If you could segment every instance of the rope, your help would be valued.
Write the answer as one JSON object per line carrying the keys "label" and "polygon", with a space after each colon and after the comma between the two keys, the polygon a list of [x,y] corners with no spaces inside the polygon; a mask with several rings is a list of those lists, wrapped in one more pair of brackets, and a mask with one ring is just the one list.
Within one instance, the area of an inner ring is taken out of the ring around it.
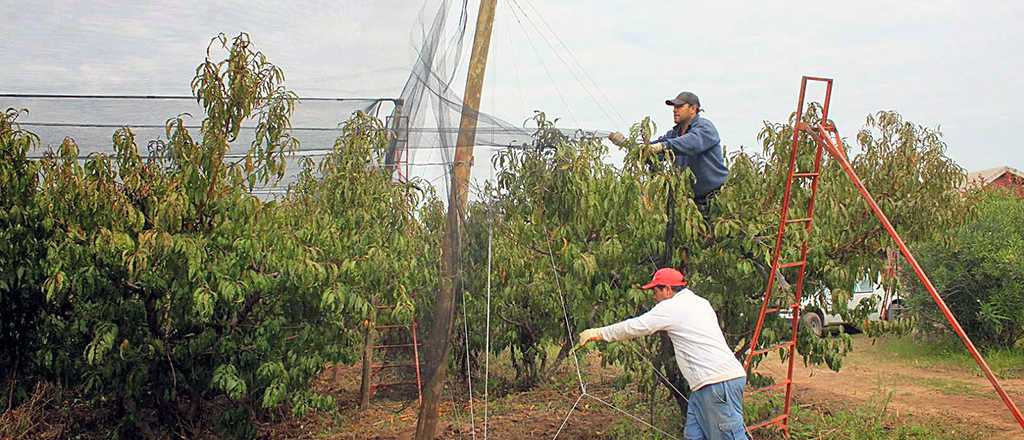
{"label": "rope", "polygon": [[[567,331],[567,337],[571,342],[573,339],[573,333],[568,316],[567,306],[566,305],[559,275],[558,274],[553,257],[553,251],[549,240],[547,244],[549,250],[548,255],[555,278],[556,282],[556,287],[558,292]],[[571,353],[574,363],[579,383],[582,394],[586,394],[586,388],[583,380],[576,351]],[[545,233],[548,234],[545,226]]]}
{"label": "rope", "polygon": [[472,379],[472,372],[470,366],[468,326],[468,321],[467,317],[465,293],[463,291],[462,298],[463,324],[464,330],[465,356],[466,362],[465,362],[467,382],[468,383],[469,405],[472,438],[475,439],[475,418],[473,402]]}
{"label": "rope", "polygon": [[[0,98],[59,99],[111,99],[134,100],[197,100],[197,96],[185,95],[86,95],[64,94],[34,94],[2,93]],[[400,98],[339,98],[317,97],[296,97],[296,101],[333,101],[337,102],[354,101],[366,101],[379,102],[384,101],[395,102],[400,101]]]}
{"label": "rope", "polygon": [[492,259],[493,221],[488,224],[488,248],[487,271],[486,294],[486,316],[485,339],[485,371],[484,377],[485,381],[484,400],[484,439],[486,440],[488,435],[488,414],[489,398],[488,394],[489,386],[490,323],[491,309],[491,281]]}
{"label": "rope", "polygon": [[[586,84],[577,74],[570,63],[565,60],[537,25],[533,21],[522,6],[516,0],[512,0],[512,4],[519,9],[526,21],[532,26],[534,30],[562,63],[567,67],[574,78],[582,87],[583,89],[610,122],[615,123],[615,119],[609,113],[605,107],[594,95]],[[568,51],[568,49],[563,42],[562,46]],[[558,39],[557,35],[552,31],[550,32]],[[535,8],[531,5],[529,6],[537,12]],[[625,119],[620,116],[620,122]],[[543,19],[539,13],[540,18]]]}
{"label": "rope", "polygon": [[638,417],[618,408],[611,404],[598,397],[591,394],[586,395],[609,407],[631,418],[639,423],[648,427],[670,438],[679,440],[676,436],[670,434],[645,421]]}
{"label": "rope", "polygon": [[[526,29],[515,10],[515,8],[511,8],[510,10],[518,23],[523,30],[523,34],[528,38],[524,38],[527,42],[534,54],[537,60],[543,69],[549,81],[549,85],[553,88],[566,109],[569,115],[578,126],[579,124],[579,120],[572,110],[572,106],[568,104],[561,90],[558,86],[558,82],[555,81],[551,73],[536,47],[528,36],[529,34]],[[518,7],[514,0],[513,0],[513,4]]]}
{"label": "rope", "polygon": [[635,354],[648,361],[651,365],[654,372],[679,396],[683,398],[687,403],[688,401],[686,396],[676,388],[672,382],[667,377],[663,375],[651,359],[638,350],[634,345],[630,344],[624,344],[628,347],[633,350]]}
{"label": "rope", "polygon": [[573,411],[575,410],[579,403],[587,394],[583,393],[576,400],[570,409],[566,414],[566,415],[558,429],[552,438],[552,440],[555,440],[566,425]]}
{"label": "rope", "polygon": [[578,69],[583,74],[584,78],[590,81],[590,82],[605,101],[608,106],[623,125],[628,125],[626,119],[617,111],[616,107],[593,79],[588,75],[587,71],[578,60],[574,54],[548,23],[541,12],[534,6],[530,0],[524,0],[529,7],[534,11],[541,22],[547,28],[549,32],[565,50]]}

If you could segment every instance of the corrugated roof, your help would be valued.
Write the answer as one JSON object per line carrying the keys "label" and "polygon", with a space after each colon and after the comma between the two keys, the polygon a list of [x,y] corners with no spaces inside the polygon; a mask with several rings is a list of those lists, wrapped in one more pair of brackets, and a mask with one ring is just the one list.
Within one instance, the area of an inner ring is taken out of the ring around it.
{"label": "corrugated roof", "polygon": [[983,186],[990,183],[1007,173],[1014,175],[1024,180],[1024,172],[1008,166],[1002,166],[968,173],[966,185],[970,186],[974,185]]}

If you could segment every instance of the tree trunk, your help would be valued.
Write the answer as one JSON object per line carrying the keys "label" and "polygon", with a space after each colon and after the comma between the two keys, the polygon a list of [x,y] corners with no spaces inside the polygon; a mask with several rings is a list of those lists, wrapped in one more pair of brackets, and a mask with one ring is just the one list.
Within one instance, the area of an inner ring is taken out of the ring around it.
{"label": "tree trunk", "polygon": [[660,369],[665,373],[665,377],[671,383],[666,383],[664,379],[660,380],[674,399],[679,409],[684,422],[680,425],[681,429],[684,425],[688,407],[687,397],[690,393],[688,385],[681,373],[674,358],[674,348],[670,338],[666,332],[663,331],[658,333],[660,342],[660,348],[655,367]]}
{"label": "tree trunk", "polygon": [[472,162],[478,114],[496,4],[496,0],[482,0],[480,4],[465,91],[459,132],[452,171],[452,182],[449,195],[445,236],[442,245],[442,259],[441,290],[434,309],[434,322],[425,349],[429,362],[427,366],[427,381],[418,418],[415,440],[433,440],[438,419],[438,409],[445,380],[453,316],[460,282],[462,218],[467,208],[469,180]]}
{"label": "tree trunk", "polygon": [[[362,378],[360,390],[360,409],[367,409],[369,405],[371,394],[371,366],[373,359],[373,351],[372,347],[375,343],[376,336],[374,331],[371,329],[372,323],[367,323],[364,332],[363,359],[362,370]],[[334,371],[337,372],[337,367]]]}

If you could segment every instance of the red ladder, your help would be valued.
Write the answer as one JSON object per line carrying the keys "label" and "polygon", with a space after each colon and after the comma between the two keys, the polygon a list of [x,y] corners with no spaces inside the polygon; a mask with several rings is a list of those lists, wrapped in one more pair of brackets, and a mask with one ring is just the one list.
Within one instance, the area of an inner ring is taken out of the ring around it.
{"label": "red ladder", "polygon": [[[367,330],[363,364],[364,376],[362,406],[366,406],[379,389],[406,386],[416,386],[418,402],[422,403],[422,389],[421,370],[419,354],[419,343],[417,333],[417,324],[414,318],[409,324],[389,324],[379,325],[371,321]],[[382,377],[387,370],[399,370],[402,369],[414,369],[415,380],[387,382]],[[392,358],[389,363],[386,356],[381,356],[381,362],[374,364],[374,351],[380,351],[387,354],[400,350],[407,350],[411,352],[411,358],[407,361],[396,361]],[[410,342],[389,343],[386,338],[381,338],[383,332],[399,331],[408,329]],[[376,305],[377,310],[393,308],[387,305]],[[382,340],[386,342],[377,343]]]}
{"label": "red ladder", "polygon": [[[779,350],[786,350],[788,359],[788,367],[786,379],[762,390],[785,388],[785,403],[783,413],[775,417],[748,427],[750,431],[769,426],[777,426],[788,436],[788,430],[791,405],[795,351],[798,335],[802,294],[807,266],[808,243],[813,229],[814,210],[823,154],[823,145],[818,141],[812,171],[797,171],[800,142],[800,132],[806,129],[806,124],[802,122],[805,94],[808,80],[826,82],[826,90],[821,119],[827,122],[832,84],[832,79],[804,77],[802,81],[791,145],[788,171],[783,197],[779,223],[767,285],[744,366],[749,372],[753,357]],[[791,337],[789,341],[767,347],[757,348],[766,316],[779,311],[780,307],[770,307],[776,276],[782,269],[798,269],[793,302],[784,307],[792,310]],[[796,261],[782,262],[781,257],[785,232],[790,225],[798,225],[806,230],[800,248],[800,258]],[[789,213],[794,183],[798,179],[810,179],[810,193],[805,213],[802,217],[789,219]]]}
{"label": "red ladder", "polygon": [[[748,432],[771,426],[779,428],[788,439],[793,391],[793,374],[800,316],[800,307],[807,263],[808,242],[813,226],[814,205],[823,155],[825,151],[837,163],[850,180],[877,219],[895,243],[907,264],[911,266],[918,278],[975,361],[1018,424],[1024,429],[1024,417],[1016,405],[1003,388],[989,366],[954,316],[889,220],[870,194],[847,158],[843,143],[833,122],[828,118],[833,79],[806,76],[802,78],[792,138],[790,160],[775,246],[772,259],[772,267],[744,366],[749,372],[753,357],[780,349],[787,350],[788,358],[787,378],[782,382],[753,392],[785,387],[785,401],[783,413],[768,420],[748,426]],[[793,303],[786,306],[792,310],[791,339],[787,342],[764,348],[757,349],[766,314],[778,312],[778,308],[769,308],[776,275],[779,269],[799,268]],[[802,121],[804,102],[807,85],[809,81],[825,83],[826,89],[820,122],[812,126]],[[802,224],[806,231],[801,247],[800,259],[794,262],[780,263],[784,233],[789,224]],[[794,179],[811,179],[811,192],[808,201],[806,216],[802,218],[789,219],[788,214]],[[801,132],[811,136],[816,144],[813,172],[800,172],[796,170]]]}

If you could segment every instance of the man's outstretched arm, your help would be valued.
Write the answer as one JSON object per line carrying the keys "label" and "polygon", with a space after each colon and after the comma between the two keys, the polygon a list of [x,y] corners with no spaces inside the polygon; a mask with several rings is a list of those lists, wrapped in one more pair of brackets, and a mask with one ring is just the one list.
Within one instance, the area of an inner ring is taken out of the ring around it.
{"label": "man's outstretched arm", "polygon": [[655,308],[640,316],[622,321],[618,323],[603,327],[587,329],[580,333],[580,346],[592,341],[616,341],[630,339],[649,335],[668,327],[671,321],[667,316],[661,314],[659,308]]}
{"label": "man's outstretched arm", "polygon": [[671,148],[678,154],[682,154],[688,156],[692,156],[700,154],[708,150],[720,142],[719,135],[714,127],[708,124],[704,124],[696,127],[692,127],[690,131],[682,136],[664,140],[660,142]]}

